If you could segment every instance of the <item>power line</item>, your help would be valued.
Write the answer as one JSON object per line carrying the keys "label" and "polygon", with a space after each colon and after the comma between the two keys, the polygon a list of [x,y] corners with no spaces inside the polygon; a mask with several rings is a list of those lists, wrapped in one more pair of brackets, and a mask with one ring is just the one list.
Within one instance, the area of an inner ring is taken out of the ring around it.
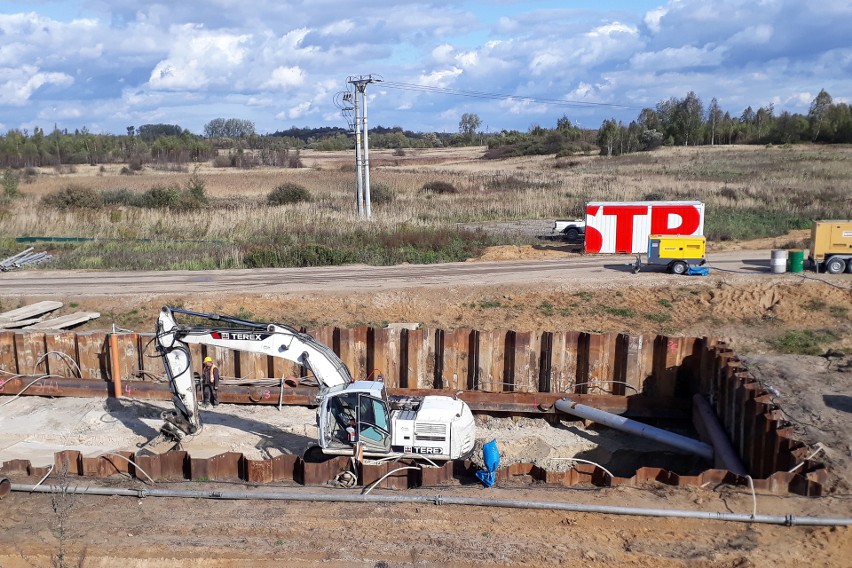
{"label": "power line", "polygon": [[617,108],[629,110],[642,110],[643,107],[639,107],[621,104],[570,100],[553,99],[511,95],[499,93],[480,91],[471,91],[391,81],[383,81],[383,86],[388,88],[418,92],[442,94],[475,98],[498,100],[505,100],[527,102],[557,106],[572,107],[580,106]]}

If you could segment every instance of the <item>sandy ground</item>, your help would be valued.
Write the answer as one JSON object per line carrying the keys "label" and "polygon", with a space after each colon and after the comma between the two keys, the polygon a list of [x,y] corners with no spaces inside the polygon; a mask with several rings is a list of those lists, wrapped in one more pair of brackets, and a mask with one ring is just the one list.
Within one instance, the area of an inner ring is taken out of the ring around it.
{"label": "sandy ground", "polygon": [[[115,497],[67,497],[14,492],[0,502],[0,566],[268,566],[546,566],[576,564],[586,566],[851,566],[852,532],[851,528],[814,528],[496,508],[399,504],[323,504],[307,502],[221,501]],[[774,390],[799,438],[816,448],[831,470],[830,495],[819,499],[757,495],[757,513],[852,517],[852,338],[852,276],[842,275],[831,281],[739,278],[722,274],[701,280],[654,279],[654,285],[499,285],[477,282],[447,288],[413,285],[399,290],[346,293],[344,281],[341,290],[265,296],[253,294],[149,295],[133,297],[66,298],[83,310],[96,305],[105,316],[89,327],[104,328],[104,320],[146,332],[163,302],[211,312],[240,313],[308,326],[418,322],[429,326],[530,329],[568,329],[717,336],[729,340],[758,379]],[[131,449],[154,434],[161,404],[151,402],[20,398],[0,408],[0,461],[22,452],[49,456],[56,445],[79,447],[92,455],[107,449]],[[493,489],[471,486],[420,489],[412,494],[443,494],[498,499],[573,502],[672,509],[751,513],[752,495],[740,488],[672,488],[656,484],[633,488],[555,490],[526,485],[505,484]],[[568,467],[559,458],[578,453],[609,463],[626,449],[659,453],[659,448],[572,423],[479,418],[479,441],[497,438],[505,464],[521,458],[554,467]],[[235,449],[257,457],[297,451],[313,434],[313,410],[224,406],[202,413],[206,428],[188,449],[201,454]],[[846,352],[812,356],[774,355],[770,341],[788,330],[831,330],[837,338],[824,347]],[[483,260],[550,259],[575,254],[560,246],[527,248],[507,247],[489,251]],[[201,488],[255,491],[252,487],[201,484]],[[792,235],[758,245],[768,249],[800,236]],[[727,243],[730,248],[758,246],[753,243]],[[119,486],[139,486],[140,482],[115,480]],[[200,484],[179,484],[196,490]],[[285,488],[305,492],[316,488]]]}

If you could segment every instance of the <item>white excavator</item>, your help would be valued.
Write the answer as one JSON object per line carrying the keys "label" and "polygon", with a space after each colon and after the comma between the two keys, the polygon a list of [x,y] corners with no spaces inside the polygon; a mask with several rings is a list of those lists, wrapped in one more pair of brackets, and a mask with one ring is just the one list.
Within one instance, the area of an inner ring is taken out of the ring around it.
{"label": "white excavator", "polygon": [[[353,380],[349,371],[333,350],[309,335],[286,325],[254,322],[222,315],[202,313],[164,306],[159,314],[155,339],[171,388],[175,410],[163,412],[162,435],[178,444],[184,437],[200,433],[201,425],[189,344],[200,344],[279,357],[295,362],[309,370],[318,383],[317,408],[318,439],[311,450],[319,449],[323,455],[354,455],[357,451],[370,458],[397,457],[442,461],[466,458],[472,453],[475,435],[474,417],[465,401],[450,396],[394,397],[387,394],[384,382]],[[212,321],[211,325],[180,325],[175,319],[176,313]]]}

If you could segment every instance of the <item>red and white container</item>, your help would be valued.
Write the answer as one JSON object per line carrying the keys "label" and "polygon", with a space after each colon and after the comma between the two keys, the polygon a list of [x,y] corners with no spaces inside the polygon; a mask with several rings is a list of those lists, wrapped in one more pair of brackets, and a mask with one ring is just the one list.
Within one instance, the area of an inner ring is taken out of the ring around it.
{"label": "red and white container", "polygon": [[703,235],[704,217],[704,204],[697,201],[640,201],[638,202],[588,202],[586,208],[585,252],[590,253],[621,253],[626,254],[647,253],[649,235],[681,235],[698,236]]}

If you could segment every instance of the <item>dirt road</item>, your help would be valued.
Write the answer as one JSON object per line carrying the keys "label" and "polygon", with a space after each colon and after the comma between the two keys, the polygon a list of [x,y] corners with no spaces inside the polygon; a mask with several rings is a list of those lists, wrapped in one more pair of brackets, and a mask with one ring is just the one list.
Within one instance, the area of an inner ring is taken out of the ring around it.
{"label": "dirt road", "polygon": [[[647,269],[634,275],[629,266],[635,258],[629,255],[583,256],[567,255],[562,258],[549,260],[490,261],[431,265],[373,266],[355,265],[331,267],[201,271],[135,272],[85,271],[22,271],[0,275],[0,296],[61,294],[82,297],[151,294],[185,294],[199,292],[215,292],[265,294],[299,293],[323,291],[344,291],[361,292],[412,287],[439,287],[461,285],[563,284],[572,282],[651,286],[670,280],[659,268]],[[745,279],[761,276],[769,277],[770,251],[766,250],[720,252],[714,255],[711,266],[723,270],[740,271],[736,276]]]}

